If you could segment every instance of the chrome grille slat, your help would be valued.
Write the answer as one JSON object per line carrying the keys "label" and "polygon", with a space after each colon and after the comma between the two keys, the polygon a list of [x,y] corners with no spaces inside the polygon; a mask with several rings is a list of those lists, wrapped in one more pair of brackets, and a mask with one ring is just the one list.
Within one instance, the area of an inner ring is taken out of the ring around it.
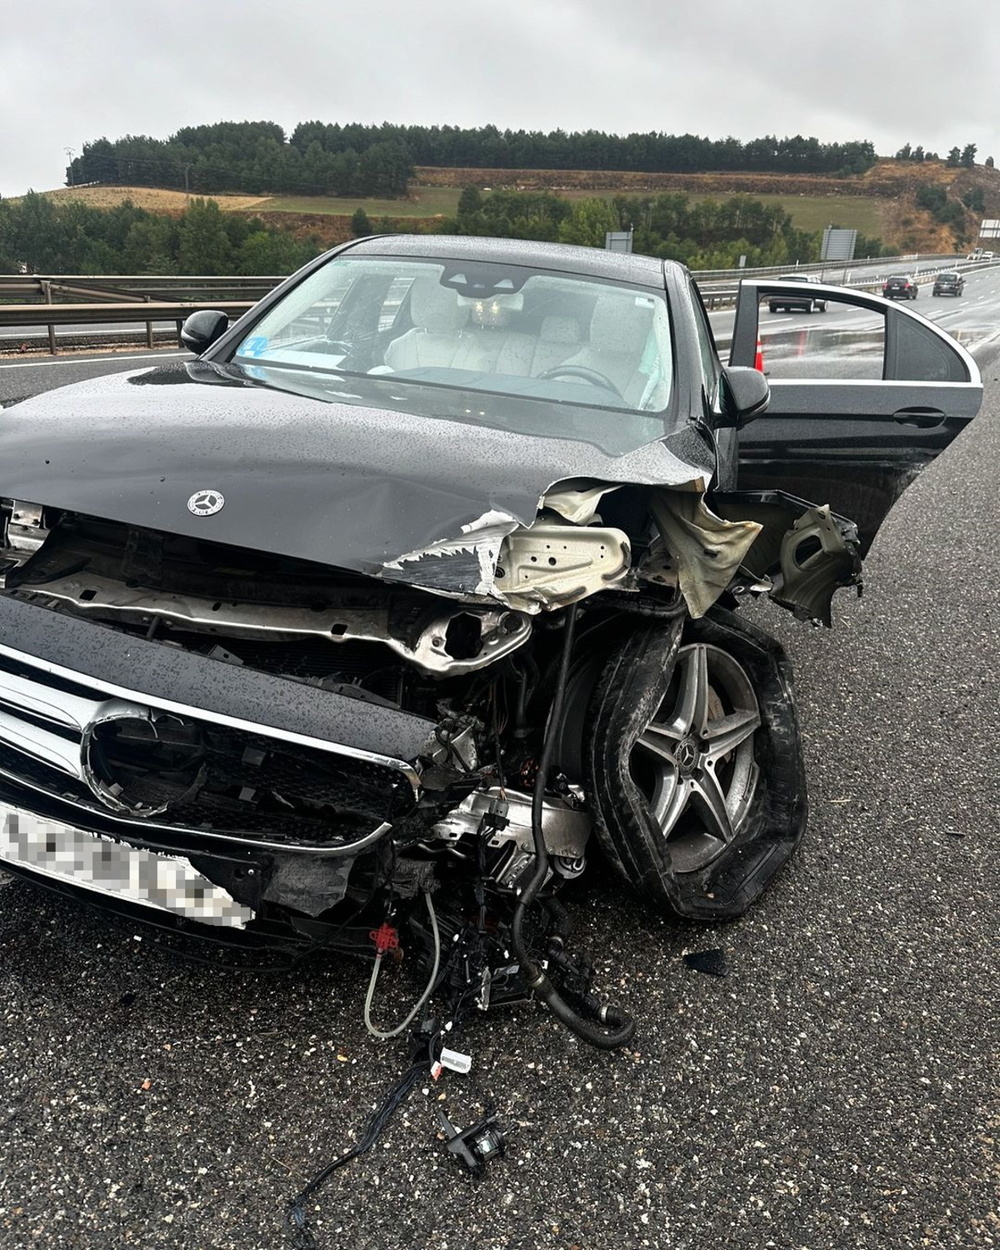
{"label": "chrome grille slat", "polygon": [[81,741],[79,737],[72,740],[61,737],[30,722],[20,719],[9,709],[0,708],[0,741],[75,778],[82,778]]}
{"label": "chrome grille slat", "polygon": [[0,669],[0,705],[14,709],[24,709],[60,725],[75,729],[81,736],[84,727],[92,717],[94,705],[92,701],[61,691],[48,690],[17,674]]}

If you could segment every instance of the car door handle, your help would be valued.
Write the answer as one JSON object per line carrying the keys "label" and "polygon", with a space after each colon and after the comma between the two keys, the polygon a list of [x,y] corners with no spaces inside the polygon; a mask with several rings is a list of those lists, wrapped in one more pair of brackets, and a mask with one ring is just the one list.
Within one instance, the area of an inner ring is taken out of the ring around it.
{"label": "car door handle", "polygon": [[922,429],[929,429],[937,427],[944,423],[946,417],[945,413],[937,409],[912,407],[898,410],[893,415],[893,419],[899,424]]}

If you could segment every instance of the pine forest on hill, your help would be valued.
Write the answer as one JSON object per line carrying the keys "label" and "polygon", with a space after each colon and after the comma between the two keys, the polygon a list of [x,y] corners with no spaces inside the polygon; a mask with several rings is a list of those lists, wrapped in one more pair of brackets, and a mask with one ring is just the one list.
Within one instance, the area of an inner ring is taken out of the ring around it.
{"label": "pine forest on hill", "polygon": [[964,248],[976,235],[980,215],[1000,216],[1000,180],[991,164],[976,166],[974,146],[952,149],[946,160],[908,145],[891,159],[879,159],[868,141],[822,145],[815,139],[708,140],[695,136],[505,131],[489,126],[477,128],[302,123],[289,135],[271,122],[223,122],[180,130],[165,141],[137,135],[88,143],[68,167],[66,188],[0,202],[0,272],[287,273],[328,246],[371,232],[472,233],[602,246],[605,231],[633,227],[635,250],[702,268],[730,268],[744,255],[748,265],[786,265],[818,259],[821,228],[832,224],[859,229],[858,256]]}

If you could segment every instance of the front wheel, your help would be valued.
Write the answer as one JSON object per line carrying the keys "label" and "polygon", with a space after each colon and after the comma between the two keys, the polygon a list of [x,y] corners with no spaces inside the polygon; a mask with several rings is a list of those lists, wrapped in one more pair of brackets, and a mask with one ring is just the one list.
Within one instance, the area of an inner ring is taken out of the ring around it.
{"label": "front wheel", "polygon": [[614,864],[650,903],[672,914],[704,919],[738,916],[757,899],[797,846],[805,827],[807,803],[790,667],[778,642],[729,613],[714,609],[711,616],[679,626],[651,625],[633,632],[613,650],[591,697],[586,760],[598,839]]}

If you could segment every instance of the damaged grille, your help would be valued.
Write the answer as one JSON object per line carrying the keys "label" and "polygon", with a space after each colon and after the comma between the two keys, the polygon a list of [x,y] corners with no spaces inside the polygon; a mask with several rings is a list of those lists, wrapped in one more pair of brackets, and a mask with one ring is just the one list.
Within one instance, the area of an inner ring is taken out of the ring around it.
{"label": "damaged grille", "polygon": [[216,716],[66,672],[6,648],[0,648],[0,776],[72,808],[102,817],[102,823],[154,842],[169,842],[171,833],[199,839],[207,837],[275,849],[304,848],[336,854],[357,850],[379,838],[401,814],[411,809],[417,792],[417,776],[408,763],[235,718]]}

